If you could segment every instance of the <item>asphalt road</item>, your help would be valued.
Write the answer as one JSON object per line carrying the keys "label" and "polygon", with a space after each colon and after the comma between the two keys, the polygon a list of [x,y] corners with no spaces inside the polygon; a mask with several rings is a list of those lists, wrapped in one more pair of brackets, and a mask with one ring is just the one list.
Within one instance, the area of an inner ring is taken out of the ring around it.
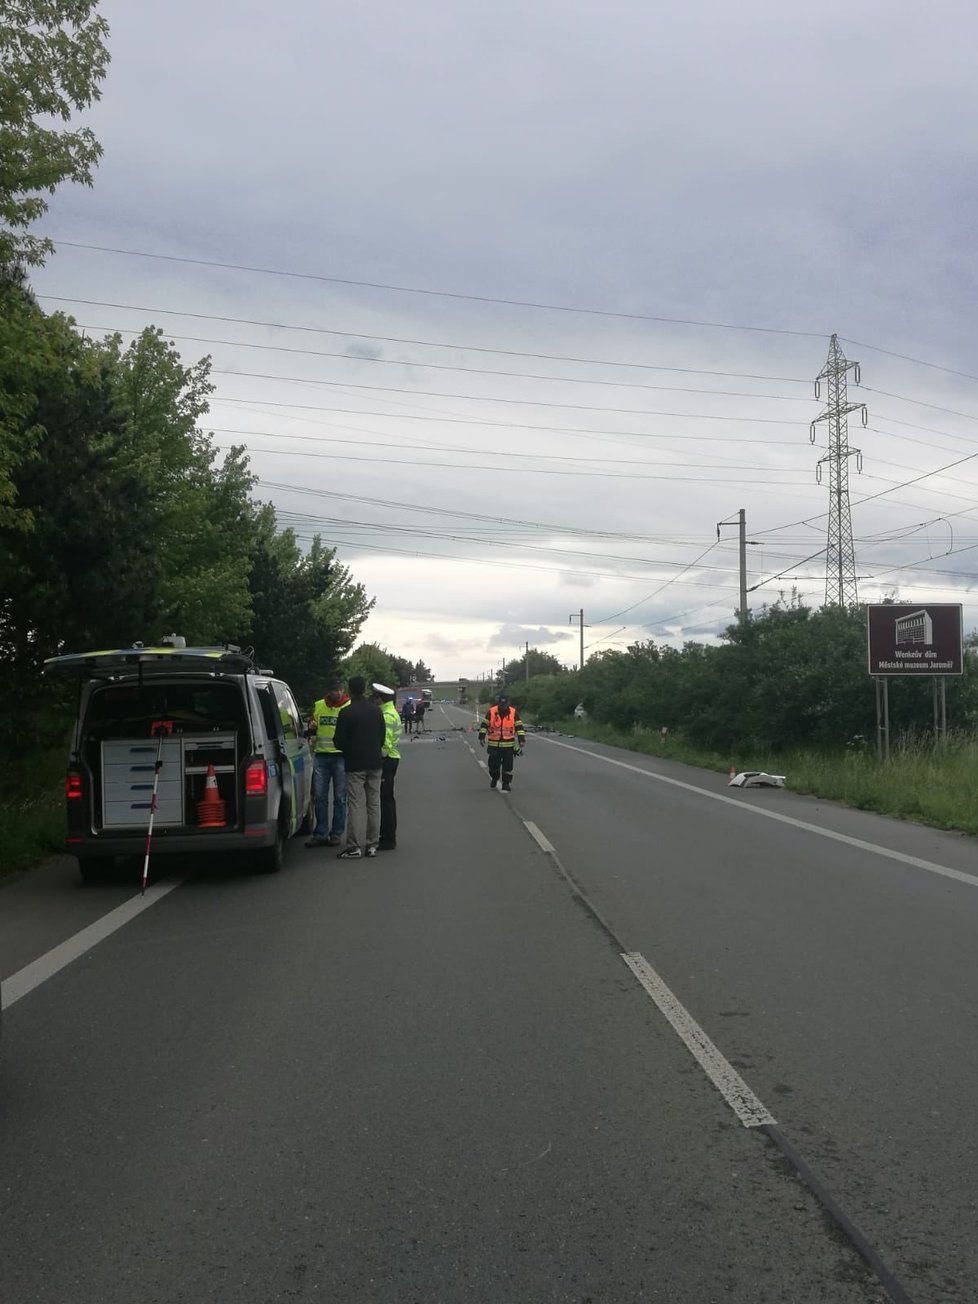
{"label": "asphalt road", "polygon": [[[976,1120],[978,861],[972,842],[771,791],[731,794],[718,776],[568,739],[531,738],[510,796],[490,791],[464,712],[434,710],[430,737],[406,743],[398,780],[399,848],[372,861],[344,862],[296,843],[280,876],[258,876],[231,862],[176,867],[181,884],[8,1006],[0,1068],[0,1294],[12,1304],[177,1301],[623,1301],[864,1304],[893,1298],[931,1304],[978,1299]],[[65,860],[0,887],[0,970],[7,999],[27,966],[133,898],[128,881],[84,889]],[[745,1126],[687,1048],[697,1024],[777,1125]],[[892,1273],[888,1295],[784,1152],[811,1168],[817,1188]],[[680,1013],[672,1027],[621,955],[640,953],[664,982]]]}

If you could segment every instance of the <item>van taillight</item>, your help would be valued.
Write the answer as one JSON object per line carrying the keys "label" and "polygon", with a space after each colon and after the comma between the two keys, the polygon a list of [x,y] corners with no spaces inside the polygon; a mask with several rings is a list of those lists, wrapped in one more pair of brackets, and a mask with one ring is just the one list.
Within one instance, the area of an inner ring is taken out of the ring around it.
{"label": "van taillight", "polygon": [[248,765],[245,777],[245,796],[265,796],[267,792],[267,769],[265,760],[257,760]]}
{"label": "van taillight", "polygon": [[69,772],[66,777],[65,786],[65,795],[67,800],[81,800],[84,795],[83,781],[80,773],[74,772]]}

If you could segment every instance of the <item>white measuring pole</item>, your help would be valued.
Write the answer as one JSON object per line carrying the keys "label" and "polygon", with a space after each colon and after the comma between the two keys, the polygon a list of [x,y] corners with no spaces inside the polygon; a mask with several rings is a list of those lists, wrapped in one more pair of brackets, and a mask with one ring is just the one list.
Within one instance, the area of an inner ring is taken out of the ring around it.
{"label": "white measuring pole", "polygon": [[164,740],[169,732],[165,727],[164,722],[159,722],[153,727],[159,734],[159,741],[157,755],[154,770],[154,780],[145,848],[144,862],[141,883],[141,894],[145,894],[148,878],[152,834],[157,801],[159,777],[162,763],[162,751]]}

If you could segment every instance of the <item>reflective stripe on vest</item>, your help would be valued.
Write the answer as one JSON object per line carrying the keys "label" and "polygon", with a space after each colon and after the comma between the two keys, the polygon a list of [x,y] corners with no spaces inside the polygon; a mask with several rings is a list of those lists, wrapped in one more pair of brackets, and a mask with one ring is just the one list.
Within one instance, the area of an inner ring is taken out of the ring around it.
{"label": "reflective stripe on vest", "polygon": [[506,715],[502,717],[497,706],[490,708],[487,736],[488,743],[513,743],[516,736],[516,708],[510,707]]}
{"label": "reflective stripe on vest", "polygon": [[332,743],[335,732],[337,720],[341,710],[350,703],[346,702],[334,707],[322,699],[315,703],[314,712],[316,726],[315,753],[338,754],[338,750]]}

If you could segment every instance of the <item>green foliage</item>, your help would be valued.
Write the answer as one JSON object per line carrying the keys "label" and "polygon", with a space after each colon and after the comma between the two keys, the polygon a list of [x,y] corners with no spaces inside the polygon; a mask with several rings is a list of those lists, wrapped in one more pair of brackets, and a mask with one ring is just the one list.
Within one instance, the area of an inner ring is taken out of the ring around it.
{"label": "green foliage", "polygon": [[414,662],[391,652],[375,643],[361,643],[347,658],[342,667],[342,673],[347,678],[360,674],[368,683],[379,682],[395,688],[416,684],[434,683],[434,676],[422,660]]}
{"label": "green foliage", "polygon": [[36,672],[42,660],[62,648],[126,644],[174,628],[193,641],[218,641],[247,630],[251,618],[246,565],[254,529],[254,508],[249,496],[252,480],[240,453],[232,453],[217,470],[211,442],[195,429],[210,390],[206,362],[186,369],[158,331],[149,329],[124,351],[117,336],[101,343],[81,340],[66,317],[44,318],[45,366],[36,370],[32,408],[25,418],[34,432],[34,448],[13,473],[18,509],[30,516],[30,530],[0,529],[0,656],[15,676]]}
{"label": "green foliage", "polygon": [[31,525],[31,515],[17,504],[13,472],[35,449],[38,431],[30,420],[36,383],[48,362],[46,355],[47,343],[43,316],[37,308],[23,274],[16,269],[4,269],[0,264],[0,527],[26,529]]}
{"label": "green foliage", "polygon": [[525,683],[527,678],[527,660],[529,663],[529,678],[542,675],[556,675],[565,673],[565,668],[555,656],[541,650],[532,648],[522,657],[505,665],[505,680],[507,684]]}
{"label": "green foliage", "polygon": [[[678,732],[695,748],[725,753],[746,748],[779,753],[798,747],[842,749],[854,738],[872,738],[876,726],[873,684],[867,673],[865,612],[826,606],[816,612],[791,599],[764,610],[744,627],[731,626],[721,646],[687,643],[681,650],[642,642],[623,652],[606,651],[591,657],[582,673],[531,680],[520,696],[526,709],[542,720],[568,717],[577,701],[583,700],[591,721],[625,732],[637,727]],[[893,728],[926,729],[932,719],[932,685],[901,677],[889,685]],[[958,725],[978,724],[978,677],[973,659],[967,658],[965,676],[947,681],[948,718]]]}
{"label": "green foliage", "polygon": [[[8,451],[9,509],[5,511],[0,477],[0,680],[7,708],[0,718],[0,754],[31,730],[39,710],[57,702],[57,691],[39,677],[42,660],[63,650],[125,645],[175,631],[194,643],[253,642],[261,661],[289,680],[300,697],[313,700],[352,644],[373,602],[318,538],[304,557],[290,532],[277,534],[273,510],[252,502],[253,477],[242,449],[233,449],[220,460],[211,439],[199,429],[211,389],[208,358],[188,368],[157,329],[148,329],[126,348],[118,336],[101,341],[82,340],[69,317],[43,315],[21,286],[12,286],[0,318],[0,369],[18,380],[1,412],[0,449]],[[28,364],[18,372],[14,332],[21,330],[31,343]]]}
{"label": "green foliage", "polygon": [[358,675],[363,677],[368,686],[373,682],[379,682],[391,687],[400,686],[391,681],[396,678],[393,658],[390,653],[375,643],[360,643],[343,663],[342,672],[345,679]]}
{"label": "green foliage", "polygon": [[341,672],[341,663],[373,605],[362,585],[354,582],[348,569],[336,561],[334,551],[325,547],[317,535],[307,556],[302,556],[291,530],[276,534],[272,509],[267,506],[262,513],[251,561],[250,588],[254,611],[251,637],[262,665],[271,667],[291,685],[299,703],[310,707],[322,694],[327,679]]}
{"label": "green foliage", "polygon": [[48,206],[44,197],[66,180],[91,185],[93,170],[102,150],[90,129],[65,130],[74,112],[90,106],[99,97],[109,58],[105,45],[108,25],[97,13],[96,0],[5,0],[0,28],[0,266],[41,264],[53,247],[50,241],[26,234],[25,228],[44,214]]}

